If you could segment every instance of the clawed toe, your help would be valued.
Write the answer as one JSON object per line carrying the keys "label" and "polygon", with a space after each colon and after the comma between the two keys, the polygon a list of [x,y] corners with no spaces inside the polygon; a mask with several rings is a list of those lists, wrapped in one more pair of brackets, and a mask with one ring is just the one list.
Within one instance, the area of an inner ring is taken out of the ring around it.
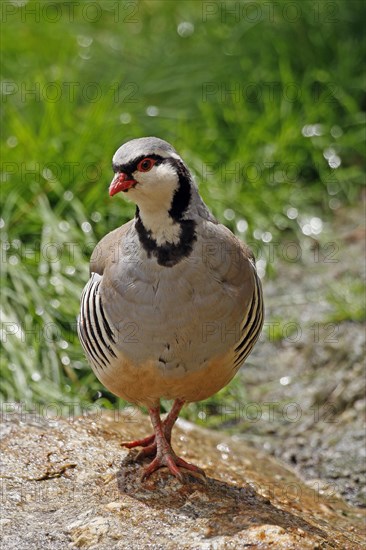
{"label": "clawed toe", "polygon": [[140,460],[146,457],[148,457],[155,456],[157,452],[157,446],[155,442],[150,445],[143,447],[138,453],[136,457],[136,460]]}
{"label": "clawed toe", "polygon": [[204,476],[205,478],[206,476],[205,471],[197,466],[191,463],[187,462],[183,459],[179,457],[176,458],[177,462],[176,461],[177,466],[181,467],[199,474]]}
{"label": "clawed toe", "polygon": [[141,481],[143,481],[149,477],[152,473],[164,466],[166,466],[171,473],[176,477],[183,483],[184,481],[183,473],[179,469],[172,455],[166,455],[162,457],[157,457],[146,467],[142,476]]}
{"label": "clawed toe", "polygon": [[146,437],[142,439],[136,440],[129,442],[121,442],[121,446],[131,449],[140,446],[144,447],[148,447],[155,442],[155,437],[154,433],[153,435]]}
{"label": "clawed toe", "polygon": [[164,464],[156,457],[145,469],[141,478],[141,482],[145,480],[154,472],[159,469],[163,466],[167,466],[170,472],[176,477],[183,483],[183,475],[176,466],[173,461],[169,460]]}
{"label": "clawed toe", "polygon": [[173,451],[171,453],[167,453],[160,456],[156,456],[152,462],[146,467],[142,476],[141,481],[143,481],[148,478],[151,474],[162,467],[166,466],[171,473],[183,483],[184,481],[184,473],[179,469],[182,468],[197,473],[205,477],[205,472],[198,467],[192,464],[187,462],[181,458],[175,455]]}

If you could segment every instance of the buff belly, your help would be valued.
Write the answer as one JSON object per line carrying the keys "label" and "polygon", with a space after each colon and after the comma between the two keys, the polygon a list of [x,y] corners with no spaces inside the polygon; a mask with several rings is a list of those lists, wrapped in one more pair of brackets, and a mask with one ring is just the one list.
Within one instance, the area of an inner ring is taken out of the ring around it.
{"label": "buff belly", "polygon": [[104,386],[114,394],[130,402],[150,407],[158,404],[160,398],[173,399],[179,398],[189,402],[198,401],[205,399],[216,393],[230,381],[236,373],[236,369],[233,369],[233,353],[231,352],[211,360],[199,369],[175,376],[172,372],[166,372],[153,361],[149,361],[141,365],[135,365],[127,360],[116,362],[103,371],[94,369],[95,373]]}

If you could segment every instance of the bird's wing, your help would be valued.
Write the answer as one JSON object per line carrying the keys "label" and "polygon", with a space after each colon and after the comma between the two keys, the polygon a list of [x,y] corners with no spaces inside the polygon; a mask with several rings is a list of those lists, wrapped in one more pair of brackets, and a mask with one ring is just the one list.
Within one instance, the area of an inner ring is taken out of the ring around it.
{"label": "bird's wing", "polygon": [[116,328],[107,317],[99,288],[105,273],[108,273],[108,266],[118,261],[122,244],[125,240],[133,222],[131,221],[106,235],[96,246],[92,254],[90,264],[90,277],[82,293],[80,314],[78,320],[78,334],[85,352],[97,373],[110,366],[110,362],[117,357],[115,350],[116,338]]}
{"label": "bird's wing", "polygon": [[[245,244],[232,234],[230,230],[221,224],[215,225],[208,223],[204,238],[204,249],[203,254],[204,262],[207,266],[212,278],[217,280],[219,284],[219,290],[215,292],[219,299],[209,304],[211,311],[215,306],[217,320],[222,319],[224,329],[235,329],[236,339],[234,348],[235,354],[235,366],[239,366],[249,354],[260,334],[264,317],[262,289],[260,280],[256,270],[254,257],[250,249]],[[228,312],[228,317],[224,316],[223,311]]]}
{"label": "bird's wing", "polygon": [[133,221],[132,220],[107,234],[95,247],[91,256],[90,263],[90,273],[96,273],[100,275],[103,275],[106,265],[112,261],[116,261],[119,250],[119,246],[131,228]]}

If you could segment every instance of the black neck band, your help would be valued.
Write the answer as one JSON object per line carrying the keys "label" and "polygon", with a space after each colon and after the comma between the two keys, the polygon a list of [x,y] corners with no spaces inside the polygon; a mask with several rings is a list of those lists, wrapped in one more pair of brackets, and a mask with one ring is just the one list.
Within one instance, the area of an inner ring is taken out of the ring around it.
{"label": "black neck band", "polygon": [[135,226],[141,244],[147,253],[148,257],[155,256],[159,265],[167,267],[172,267],[181,261],[184,257],[188,257],[192,251],[193,245],[197,238],[195,231],[196,224],[193,220],[187,219],[183,219],[183,215],[187,210],[189,206],[191,198],[191,178],[189,172],[182,162],[174,159],[170,159],[171,164],[174,166],[178,174],[179,182],[178,188],[174,193],[169,215],[180,227],[180,234],[178,244],[166,242],[164,245],[159,246],[153,237],[151,231],[146,229],[141,219],[138,206],[136,209],[135,221]]}

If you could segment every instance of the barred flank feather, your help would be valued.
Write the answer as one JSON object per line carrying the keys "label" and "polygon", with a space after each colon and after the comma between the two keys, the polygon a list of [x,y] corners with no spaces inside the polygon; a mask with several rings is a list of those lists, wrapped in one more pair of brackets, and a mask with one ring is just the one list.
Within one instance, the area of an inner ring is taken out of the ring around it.
{"label": "barred flank feather", "polygon": [[80,314],[78,321],[78,334],[84,350],[92,365],[98,370],[107,368],[110,364],[110,357],[117,357],[113,346],[116,342],[114,333],[106,317],[103,306],[99,289],[101,278],[98,274],[93,273],[82,294]]}
{"label": "barred flank feather", "polygon": [[236,356],[234,364],[234,368],[238,368],[243,363],[253,348],[260,334],[264,318],[264,309],[262,288],[261,283],[256,271],[256,269],[253,265],[253,269],[255,278],[255,290],[248,313],[243,322],[241,328],[242,335],[235,349]]}

